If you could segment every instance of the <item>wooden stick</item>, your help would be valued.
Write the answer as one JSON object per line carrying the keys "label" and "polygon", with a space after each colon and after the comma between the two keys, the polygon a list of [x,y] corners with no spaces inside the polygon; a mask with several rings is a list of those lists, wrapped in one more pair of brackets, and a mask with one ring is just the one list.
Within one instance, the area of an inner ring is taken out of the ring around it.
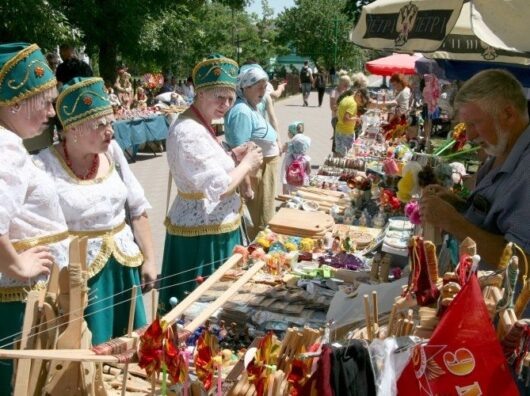
{"label": "wooden stick", "polygon": [[154,287],[151,291],[151,303],[152,307],[151,318],[153,322],[155,320],[157,316],[158,306],[158,290],[155,288]]}
{"label": "wooden stick", "polygon": [[370,314],[369,296],[366,294],[362,297],[364,298],[365,312],[365,319],[367,331],[367,337],[370,342],[373,338],[372,326]]}
{"label": "wooden stick", "polygon": [[225,273],[235,265],[240,262],[242,258],[242,254],[234,254],[220,267],[216,271],[206,278],[206,280],[200,285],[182,301],[161,319],[161,323],[163,327],[172,325],[185,311],[189,307],[205,293],[209,288],[220,280]]}
{"label": "wooden stick", "polygon": [[[31,291],[28,295],[28,299],[26,304],[20,344],[20,349],[26,349],[34,347],[33,343],[32,330],[35,324],[36,313],[38,308],[39,292],[37,291]],[[25,359],[20,359],[17,363],[16,368],[14,389],[13,394],[15,396],[26,396],[29,392],[29,387],[30,379],[29,375],[32,363],[31,360]],[[4,318],[4,320],[9,320],[8,318]]]}
{"label": "wooden stick", "polygon": [[376,324],[377,326],[378,324],[378,302],[377,291],[373,291],[372,294],[373,312],[373,316],[374,328]]}
{"label": "wooden stick", "polygon": [[72,362],[89,362],[106,363],[104,362],[113,363],[120,363],[118,357],[111,355],[97,355],[92,350],[86,349],[66,349],[44,350],[33,350],[35,349],[20,350],[0,349],[0,359],[25,359],[58,360]]}
{"label": "wooden stick", "polygon": [[393,335],[393,331],[394,325],[397,309],[397,305],[395,302],[392,307],[389,319],[387,332],[387,336],[391,336]]}
{"label": "wooden stick", "polygon": [[413,320],[413,310],[411,309],[409,309],[407,313],[407,319],[412,322]]}
{"label": "wooden stick", "polygon": [[[151,314],[152,322],[156,319],[157,315],[158,305],[158,290],[154,288],[152,289],[151,298],[152,310]],[[155,393],[157,381],[156,375],[154,372],[151,377],[151,392],[154,396]]]}
{"label": "wooden stick", "polygon": [[[185,326],[186,330],[192,333],[201,325],[218,309],[234,294],[246,283],[261,269],[265,266],[265,262],[257,262],[251,267],[235,282],[213,302],[208,305],[195,319]],[[198,287],[192,294],[199,289]],[[238,255],[240,259],[242,255]]]}
{"label": "wooden stick", "polygon": [[[131,300],[130,305],[129,318],[127,332],[127,337],[131,337],[133,329],[135,314],[137,294],[137,287],[136,285],[132,287]],[[122,396],[126,394],[128,375],[129,363],[125,363],[123,371],[122,388],[122,393],[121,391]]]}

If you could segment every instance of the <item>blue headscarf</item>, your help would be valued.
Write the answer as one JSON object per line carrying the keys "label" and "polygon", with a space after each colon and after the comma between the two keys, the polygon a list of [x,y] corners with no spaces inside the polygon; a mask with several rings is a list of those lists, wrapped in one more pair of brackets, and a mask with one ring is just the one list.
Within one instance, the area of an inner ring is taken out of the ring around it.
{"label": "blue headscarf", "polygon": [[299,133],[294,136],[288,143],[288,152],[292,154],[300,154],[305,155],[308,151],[311,143],[311,139],[307,136]]}

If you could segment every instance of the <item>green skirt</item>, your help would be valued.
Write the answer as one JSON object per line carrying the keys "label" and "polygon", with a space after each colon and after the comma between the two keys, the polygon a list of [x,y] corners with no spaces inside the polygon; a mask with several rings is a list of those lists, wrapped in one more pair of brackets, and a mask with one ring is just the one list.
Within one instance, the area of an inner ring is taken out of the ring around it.
{"label": "green skirt", "polygon": [[[126,334],[128,325],[131,294],[131,289],[133,285],[139,286],[141,284],[140,277],[140,271],[138,267],[134,268],[123,266],[112,255],[102,270],[88,281],[89,291],[89,304],[85,310],[85,319],[92,334],[92,344],[96,345]],[[134,322],[134,329],[144,326],[147,322],[141,290],[138,289]]]}
{"label": "green skirt", "polygon": [[[3,347],[7,344],[11,343],[15,338],[20,338],[19,332],[21,332],[23,324],[23,320],[25,309],[25,303],[21,302],[8,302],[4,303],[0,303],[0,318],[4,319],[0,327],[0,346]],[[12,391],[11,383],[13,372],[13,360],[0,360],[0,395],[10,395]],[[8,349],[13,349],[13,345],[4,347]]]}
{"label": "green skirt", "polygon": [[166,234],[160,285],[159,304],[160,315],[172,309],[169,301],[171,297],[176,297],[180,303],[197,285],[196,280],[197,276],[207,277],[225,262],[232,254],[234,248],[237,244],[241,244],[241,233],[239,229],[226,233],[211,235],[205,235],[189,237]]}

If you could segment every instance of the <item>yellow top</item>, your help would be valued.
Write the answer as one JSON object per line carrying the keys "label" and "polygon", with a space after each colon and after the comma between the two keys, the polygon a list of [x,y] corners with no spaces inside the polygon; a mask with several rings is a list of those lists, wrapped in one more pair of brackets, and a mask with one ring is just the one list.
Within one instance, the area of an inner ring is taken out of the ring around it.
{"label": "yellow top", "polygon": [[354,134],[356,123],[354,120],[346,122],[344,118],[347,112],[351,117],[355,117],[357,114],[357,104],[353,96],[346,96],[340,103],[338,107],[337,114],[338,120],[336,126],[336,133],[343,135],[350,135]]}

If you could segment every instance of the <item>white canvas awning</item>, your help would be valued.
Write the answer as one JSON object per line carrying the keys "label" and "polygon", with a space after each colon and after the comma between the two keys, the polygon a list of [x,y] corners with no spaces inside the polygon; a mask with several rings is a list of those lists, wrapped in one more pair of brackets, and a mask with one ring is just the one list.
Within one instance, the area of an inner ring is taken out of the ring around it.
{"label": "white canvas awning", "polygon": [[378,0],[364,7],[359,21],[351,33],[351,40],[362,47],[403,52],[421,52],[438,59],[463,60],[530,65],[530,40],[526,39],[530,31],[530,2],[525,0]]}

